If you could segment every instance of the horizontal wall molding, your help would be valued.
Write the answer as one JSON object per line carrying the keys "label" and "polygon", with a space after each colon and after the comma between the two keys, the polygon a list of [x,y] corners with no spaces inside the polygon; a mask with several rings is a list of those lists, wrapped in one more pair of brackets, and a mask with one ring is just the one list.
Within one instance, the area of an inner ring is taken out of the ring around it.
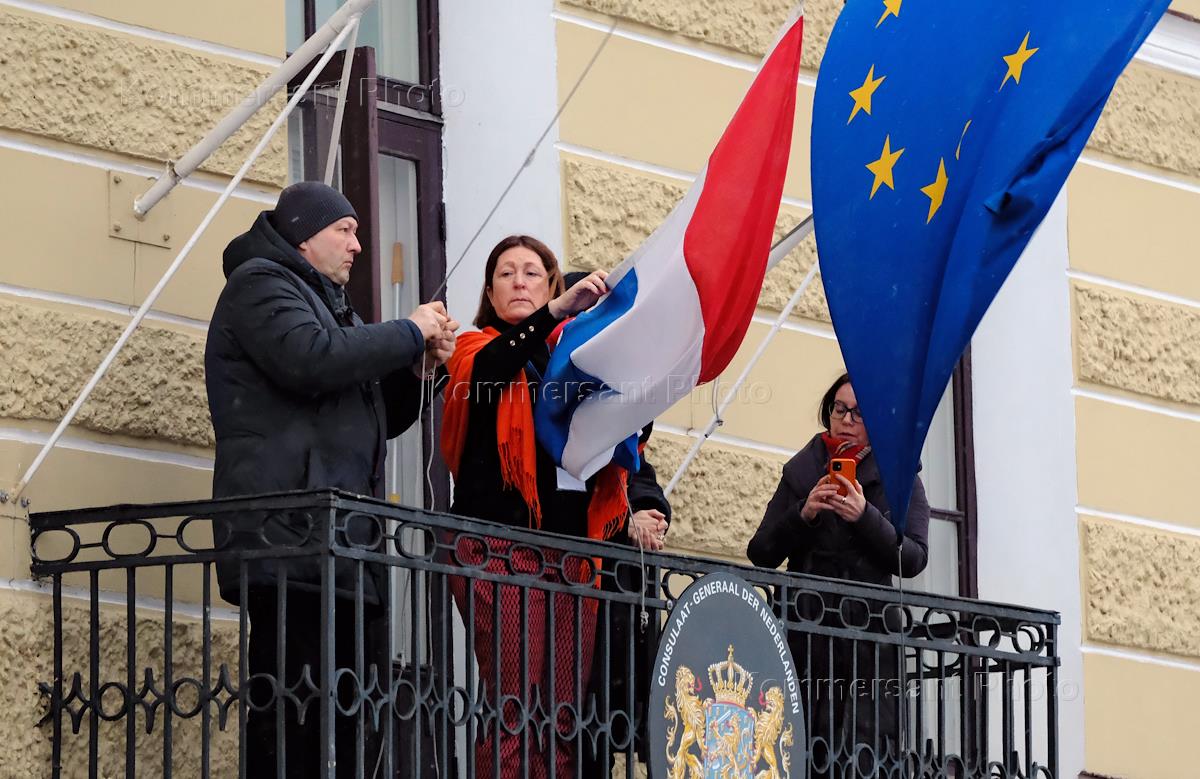
{"label": "horizontal wall molding", "polygon": [[[726,435],[719,432],[715,432],[709,436],[708,442],[773,455],[783,456],[789,458],[796,454],[796,450],[735,436]],[[653,426],[655,431],[695,440],[703,437],[703,431],[699,429],[688,429],[656,421]],[[729,388],[717,386],[718,392],[727,392]]]}
{"label": "horizontal wall molding", "polygon": [[1135,56],[1136,60],[1192,77],[1200,78],[1200,23],[1168,13],[1160,21]]}
{"label": "horizontal wall molding", "polygon": [[[214,463],[212,458],[173,452],[106,443],[64,434],[55,446],[65,449],[154,463],[211,471]],[[8,441],[39,446],[44,445],[51,435],[47,432],[13,427],[0,427],[0,441]]]}
{"label": "horizontal wall molding", "polygon": [[1149,182],[1195,194],[1200,194],[1200,185],[1158,173],[1145,170],[1129,165],[1085,154],[1079,158],[1079,164],[1130,176]]}
{"label": "horizontal wall molding", "polygon": [[[689,172],[648,163],[595,149],[565,142],[556,142],[555,147],[559,152],[627,168],[640,172],[691,183],[695,181],[696,174]],[[812,203],[806,199],[784,196],[781,200],[783,205],[811,211]]]}
{"label": "horizontal wall molding", "polygon": [[1182,526],[1159,520],[1122,513],[1106,511],[1083,505],[1077,505],[1075,510],[1078,514],[1117,522],[1159,532],[1166,532],[1200,539],[1200,528]]}
{"label": "horizontal wall molding", "polygon": [[1193,422],[1200,422],[1200,412],[1192,412],[1161,405],[1148,401],[1140,400],[1098,390],[1076,386],[1072,388],[1071,392],[1073,396],[1138,410]]}
{"label": "horizontal wall molding", "polygon": [[[780,329],[830,340],[836,341],[836,334],[831,330],[815,325],[809,325],[790,319],[782,323]],[[756,314],[751,318],[754,323],[770,326],[774,326],[777,320],[777,315],[773,316],[761,314]]]}
{"label": "horizontal wall molding", "polygon": [[266,67],[277,67],[284,60],[258,53],[185,36],[176,35],[140,26],[115,21],[91,14],[31,0],[0,0],[0,5],[40,14],[63,21],[86,25],[107,31],[127,34],[156,42],[174,45],[208,55],[223,56]]}
{"label": "horizontal wall molding", "polygon": [[[42,595],[50,598],[53,594],[53,586],[47,583],[23,579],[0,580],[0,590],[4,590]],[[172,614],[202,621],[204,615],[201,606],[189,602],[177,601],[173,605]],[[139,595],[134,598],[135,607],[140,611],[156,613],[165,613],[165,600]],[[221,606],[211,606],[209,612],[211,619],[215,622],[236,622],[241,618],[238,610]],[[105,605],[126,607],[128,602],[123,593],[101,590],[97,593],[99,602]],[[89,590],[79,587],[62,586],[62,593],[65,600],[88,602],[91,596]]]}
{"label": "horizontal wall molding", "polygon": [[[0,295],[6,295],[17,298],[75,306],[131,318],[139,307],[99,300],[0,283]],[[146,314],[146,320],[169,324],[206,332],[210,323],[206,321],[152,310]]]}
{"label": "horizontal wall molding", "polygon": [[1133,284],[1086,272],[1075,270],[1067,270],[1068,278],[1152,299],[1158,301],[1188,308],[1200,310],[1200,300],[1193,299]]}
{"label": "horizontal wall molding", "polygon": [[[612,35],[620,38],[744,71],[754,73],[759,69],[760,61],[749,56],[741,57],[714,52],[703,48],[661,38],[643,33],[621,28],[619,23]],[[556,8],[551,15],[555,20],[606,33],[610,25]],[[816,79],[802,73],[796,83],[815,88]]]}
{"label": "horizontal wall molding", "polygon": [[1084,643],[1081,647],[1081,652],[1086,655],[1098,655],[1136,662],[1145,663],[1186,671],[1200,672],[1200,661],[1195,662],[1165,658],[1149,653],[1126,649],[1122,649],[1090,643]]}
{"label": "horizontal wall molding", "polygon": [[[91,167],[125,173],[135,176],[157,177],[164,172],[162,168],[106,158],[102,156],[37,144],[17,137],[9,131],[0,130],[0,147]],[[278,196],[271,191],[242,184],[235,188],[232,197],[273,206]],[[223,192],[226,185],[207,180],[196,173],[181,182],[180,186],[216,193]]]}

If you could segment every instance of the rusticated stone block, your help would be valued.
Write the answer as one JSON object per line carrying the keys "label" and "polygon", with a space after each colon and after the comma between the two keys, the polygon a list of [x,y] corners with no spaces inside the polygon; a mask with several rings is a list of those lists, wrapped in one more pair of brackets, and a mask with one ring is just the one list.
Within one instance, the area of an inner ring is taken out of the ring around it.
{"label": "rusticated stone block", "polygon": [[[671,495],[672,523],[667,539],[668,547],[744,559],[746,546],[761,521],[765,509],[778,484],[784,459],[746,450],[739,450],[710,442],[705,445]],[[672,477],[693,441],[656,431],[648,444],[648,457],[658,471],[663,485]]]}
{"label": "rusticated stone block", "polygon": [[[49,776],[51,763],[51,725],[34,726],[48,711],[48,700],[39,693],[38,683],[54,683],[52,599],[44,596],[20,595],[9,592],[0,597],[0,616],[6,628],[0,632],[0,702],[7,715],[0,720],[0,739],[5,757],[0,775],[7,777]],[[85,602],[66,599],[63,610],[63,661],[65,694],[69,694],[76,673],[80,674],[83,694],[89,695],[90,616]],[[124,609],[102,607],[99,632],[100,682],[126,684],[127,622]],[[149,668],[160,692],[164,692],[164,626],[162,613],[139,612],[135,629],[137,686],[140,692]],[[173,678],[201,678],[203,638],[200,622],[176,615],[171,633]],[[136,775],[162,777],[162,753],[165,706],[155,708],[150,733],[146,709],[136,708]],[[173,775],[200,776],[201,724],[199,715],[191,717],[172,716]],[[231,707],[223,729],[219,726],[217,707],[211,707],[211,775],[236,776],[238,749],[237,704]],[[125,776],[125,718],[99,724],[99,776]],[[235,621],[212,621],[213,687],[222,664],[227,665],[233,684],[237,685],[238,627]],[[79,734],[73,734],[69,716],[63,718],[63,775],[69,778],[88,776],[88,718],[84,716]],[[195,686],[183,685],[177,694],[179,710],[196,708]],[[110,714],[120,711],[123,701],[118,691],[111,688],[102,698],[104,711]]]}
{"label": "rusticated stone block", "polygon": [[[794,4],[791,0],[562,0],[566,4],[625,19],[704,42],[756,56],[765,54]],[[803,67],[816,71],[833,26],[843,6],[843,0],[810,0],[805,5],[805,31],[802,58]]]}
{"label": "rusticated stone block", "polygon": [[[161,161],[178,158],[259,83],[266,73],[261,69],[94,28],[61,23],[39,16],[0,10],[0,126],[84,146]],[[215,152],[203,166],[209,171],[230,175],[238,169],[283,105],[283,95],[279,95]],[[277,185],[286,183],[286,137],[277,133],[250,175],[253,179]]]}
{"label": "rusticated stone block", "polygon": [[1200,569],[1200,541],[1193,538],[1097,520],[1084,519],[1082,523],[1086,569],[1086,624],[1089,638],[1113,644],[1189,656],[1200,656],[1200,581],[1194,573]]}
{"label": "rusticated stone block", "polygon": [[1193,309],[1141,298],[1137,298],[1099,288],[1076,286],[1075,293],[1080,379],[1171,401],[1200,405],[1200,313]]}
{"label": "rusticated stone block", "polygon": [[[143,325],[132,337],[78,415],[76,423],[93,430],[209,447],[215,442],[208,412],[203,367],[203,340],[199,337]],[[119,336],[124,324],[108,320],[0,301],[0,401],[0,417],[58,421]]]}
{"label": "rusticated stone block", "polygon": [[[567,205],[568,261],[572,267],[588,270],[614,267],[657,228],[686,192],[687,186],[684,182],[656,177],[615,166],[568,158],[563,163],[564,186]],[[759,302],[762,307],[780,311],[800,283],[816,258],[815,241],[811,235],[766,276]],[[829,316],[818,273],[793,312],[793,316],[828,322]],[[801,214],[785,209],[780,212],[776,227],[776,239],[800,222]]]}
{"label": "rusticated stone block", "polygon": [[1200,176],[1200,138],[1194,130],[1200,123],[1200,83],[1195,79],[1134,63],[1121,76],[1089,141],[1091,147],[1122,158],[1160,167],[1190,176]]}

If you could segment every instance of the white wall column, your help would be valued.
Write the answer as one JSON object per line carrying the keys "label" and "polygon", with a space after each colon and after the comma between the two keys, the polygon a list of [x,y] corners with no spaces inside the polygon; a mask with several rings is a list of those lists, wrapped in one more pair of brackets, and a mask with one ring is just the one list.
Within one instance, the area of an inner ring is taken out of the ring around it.
{"label": "white wall column", "polygon": [[[512,3],[489,0],[459,0],[441,5],[441,89],[445,120],[444,184],[448,234],[446,243],[448,263],[453,264],[523,162],[529,150],[556,112],[558,96],[555,29],[552,0]],[[451,279],[448,288],[449,310],[466,325],[476,310],[486,256],[498,239],[513,233],[526,233],[545,241],[561,258],[564,245],[556,127],[547,137],[531,163]]]}
{"label": "white wall column", "polygon": [[978,507],[979,596],[983,598],[1061,612],[1059,694],[1060,776],[1075,776],[1084,767],[1081,633],[1080,554],[1075,506],[1077,494],[1070,293],[1068,280],[1067,197],[1063,191],[985,317],[972,342],[974,433]]}

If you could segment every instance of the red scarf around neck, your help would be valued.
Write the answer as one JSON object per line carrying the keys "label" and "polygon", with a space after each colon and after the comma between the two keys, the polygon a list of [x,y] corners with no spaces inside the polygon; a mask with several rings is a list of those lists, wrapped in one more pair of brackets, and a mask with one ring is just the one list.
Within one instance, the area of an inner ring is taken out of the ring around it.
{"label": "red scarf around neck", "polygon": [[854,459],[858,465],[870,454],[872,448],[868,445],[861,445],[835,437],[830,432],[825,432],[820,435],[830,458],[839,458]]}
{"label": "red scarf around neck", "polygon": [[[529,386],[523,370],[519,370],[513,380],[502,390],[497,410],[496,436],[504,485],[516,489],[530,510],[531,526],[541,529],[543,515],[537,488],[536,443]],[[457,478],[465,445],[470,406],[469,393],[474,360],[479,351],[500,334],[495,328],[489,327],[482,331],[466,333],[458,338],[455,351],[448,363],[450,382],[446,394],[441,441],[443,455],[451,474]],[[622,527],[627,511],[626,491],[628,474],[623,468],[611,463],[598,472],[588,508],[587,537],[599,540],[611,539]],[[546,341],[553,347],[561,330],[561,324]]]}

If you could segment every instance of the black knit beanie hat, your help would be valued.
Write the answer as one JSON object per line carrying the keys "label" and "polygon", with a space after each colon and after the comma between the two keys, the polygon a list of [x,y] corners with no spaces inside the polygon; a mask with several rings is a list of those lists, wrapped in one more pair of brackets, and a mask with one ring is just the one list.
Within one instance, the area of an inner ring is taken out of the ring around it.
{"label": "black knit beanie hat", "polygon": [[305,181],[293,184],[282,190],[270,220],[275,229],[284,240],[296,247],[329,225],[344,217],[358,218],[355,210],[345,196],[335,189],[320,182]]}

